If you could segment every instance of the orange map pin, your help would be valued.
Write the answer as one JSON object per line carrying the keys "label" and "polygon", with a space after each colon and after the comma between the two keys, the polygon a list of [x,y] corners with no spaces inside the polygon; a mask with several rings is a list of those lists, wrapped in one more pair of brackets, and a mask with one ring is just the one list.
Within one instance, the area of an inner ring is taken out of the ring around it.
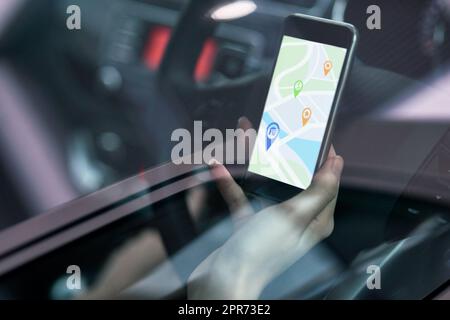
{"label": "orange map pin", "polygon": [[324,67],[324,73],[326,77],[332,69],[333,68],[333,64],[332,61],[328,60],[326,62],[325,60]]}
{"label": "orange map pin", "polygon": [[303,126],[306,126],[311,118],[312,114],[312,110],[308,107],[307,107],[303,110],[302,115],[302,122]]}

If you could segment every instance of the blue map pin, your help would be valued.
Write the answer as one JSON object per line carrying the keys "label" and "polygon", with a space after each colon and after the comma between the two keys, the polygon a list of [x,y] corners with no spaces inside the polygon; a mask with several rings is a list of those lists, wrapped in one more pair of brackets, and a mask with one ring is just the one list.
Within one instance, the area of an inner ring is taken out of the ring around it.
{"label": "blue map pin", "polygon": [[280,131],[280,127],[277,123],[273,122],[267,127],[266,134],[266,150],[268,150],[279,135]]}

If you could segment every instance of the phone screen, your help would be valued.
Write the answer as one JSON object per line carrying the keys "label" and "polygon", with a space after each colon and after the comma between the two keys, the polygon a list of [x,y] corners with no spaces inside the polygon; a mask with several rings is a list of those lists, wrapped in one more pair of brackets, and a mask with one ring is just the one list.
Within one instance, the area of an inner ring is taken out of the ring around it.
{"label": "phone screen", "polygon": [[255,174],[288,184],[305,190],[310,184],[315,171],[339,82],[348,49],[292,37],[284,35],[281,45],[257,137],[250,161],[248,171]]}

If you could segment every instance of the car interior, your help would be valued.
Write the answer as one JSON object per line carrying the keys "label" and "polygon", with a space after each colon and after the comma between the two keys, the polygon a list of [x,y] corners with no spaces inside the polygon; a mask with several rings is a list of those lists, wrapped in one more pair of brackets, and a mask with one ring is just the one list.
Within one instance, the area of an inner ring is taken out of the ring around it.
{"label": "car interior", "polygon": [[[442,83],[450,84],[445,76],[450,58],[450,2],[427,0],[256,0],[256,12],[242,18],[221,22],[202,19],[219,1],[157,0],[5,0],[0,8],[0,298],[75,299],[63,286],[67,266],[76,262],[82,268],[86,287],[92,287],[106,277],[104,270],[115,261],[131,269],[132,261],[120,262],[117,253],[140,234],[151,231],[164,246],[148,253],[152,265],[123,287],[119,295],[126,298],[175,299],[184,298],[187,279],[198,264],[225,239],[229,231],[221,222],[230,214],[213,181],[203,180],[205,167],[193,165],[182,169],[170,164],[171,134],[178,127],[193,131],[193,121],[202,119],[204,128],[234,129],[239,119],[245,115],[254,125],[260,120],[265,96],[261,94],[269,83],[284,18],[294,12],[349,22],[357,28],[360,38],[355,60],[339,110],[333,141],[334,147],[345,159],[333,234],[273,281],[263,292],[262,299],[418,299],[427,297],[450,278],[450,118],[448,111],[433,112],[432,102],[417,107],[426,109],[415,118],[402,111],[414,108],[419,95],[430,90],[442,96],[440,108],[448,108],[450,90],[439,89]],[[384,291],[366,291],[367,263],[383,265]],[[67,7],[74,4],[82,8],[82,29],[74,31],[66,29]],[[373,3],[382,7],[382,30],[368,30],[366,8]],[[190,198],[209,194],[194,218]],[[251,202],[257,209],[270,205],[271,201],[254,197]],[[235,167],[235,179],[242,180],[240,167]]]}

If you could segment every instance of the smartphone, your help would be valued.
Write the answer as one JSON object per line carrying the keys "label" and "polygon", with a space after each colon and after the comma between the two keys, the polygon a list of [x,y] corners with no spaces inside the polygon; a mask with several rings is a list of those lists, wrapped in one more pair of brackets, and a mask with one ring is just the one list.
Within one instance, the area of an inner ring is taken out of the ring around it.
{"label": "smartphone", "polygon": [[272,71],[272,79],[266,94],[267,96],[254,147],[250,155],[249,164],[244,183],[244,188],[248,193],[252,193],[276,200],[284,200],[309,187],[314,174],[327,158],[334,121],[340,99],[351,65],[358,37],[355,27],[349,24],[300,14],[295,14],[286,18],[277,58]]}

